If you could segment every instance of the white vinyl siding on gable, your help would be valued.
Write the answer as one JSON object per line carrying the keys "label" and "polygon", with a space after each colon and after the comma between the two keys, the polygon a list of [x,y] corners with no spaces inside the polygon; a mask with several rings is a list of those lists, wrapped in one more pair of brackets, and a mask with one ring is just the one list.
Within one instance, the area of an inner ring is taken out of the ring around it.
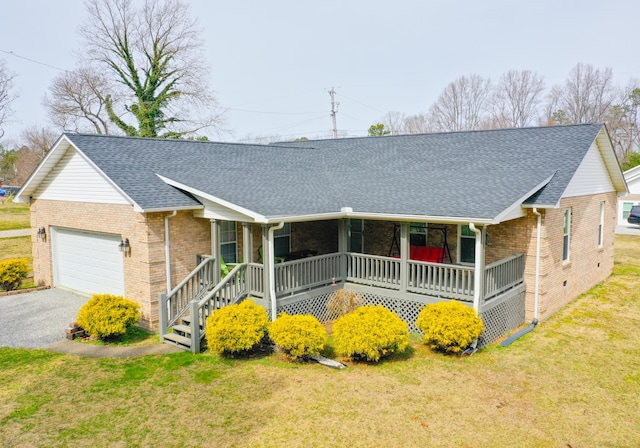
{"label": "white vinyl siding on gable", "polygon": [[110,204],[130,204],[129,200],[123,195],[74,149],[70,148],[63,157],[45,178],[34,196],[39,199],[55,200],[77,202],[105,203]]}
{"label": "white vinyl siding on gable", "polygon": [[604,161],[601,155],[597,145],[593,143],[584,158],[564,192],[562,197],[573,197],[611,192],[616,190],[609,175]]}

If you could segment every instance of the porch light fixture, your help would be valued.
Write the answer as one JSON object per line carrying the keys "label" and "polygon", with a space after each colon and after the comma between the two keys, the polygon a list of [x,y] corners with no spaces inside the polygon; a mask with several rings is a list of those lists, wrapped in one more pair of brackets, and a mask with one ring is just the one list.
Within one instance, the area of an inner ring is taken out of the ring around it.
{"label": "porch light fixture", "polygon": [[45,227],[40,227],[37,232],[37,238],[40,240],[45,241],[46,239],[46,232]]}
{"label": "porch light fixture", "polygon": [[119,243],[118,247],[120,251],[121,252],[125,254],[129,254],[131,249],[128,237],[123,240],[121,240],[120,245]]}

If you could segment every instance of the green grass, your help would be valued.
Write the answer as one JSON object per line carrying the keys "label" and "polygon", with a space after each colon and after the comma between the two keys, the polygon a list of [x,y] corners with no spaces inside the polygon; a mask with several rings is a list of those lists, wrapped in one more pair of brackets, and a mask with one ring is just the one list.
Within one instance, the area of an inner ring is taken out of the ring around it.
{"label": "green grass", "polygon": [[8,200],[5,202],[0,204],[0,231],[7,230],[25,229],[30,227],[30,210],[28,204],[20,203],[15,203],[12,201]]}
{"label": "green grass", "polygon": [[159,343],[159,335],[147,331],[134,325],[128,329],[125,335],[120,338],[106,341],[95,339],[91,339],[83,340],[77,339],[77,343],[83,343],[95,345],[133,346],[138,345],[142,345],[155,344]]}
{"label": "green grass", "polygon": [[628,236],[617,236],[615,274],[507,348],[493,347],[464,358],[434,354],[413,337],[410,353],[375,364],[352,364],[340,371],[314,364],[288,363],[276,354],[246,359],[223,359],[208,353],[193,356],[189,353],[134,358],[92,359],[26,349],[0,348],[0,446],[154,446],[295,447],[352,446],[551,447],[634,446],[640,438],[640,346],[637,335],[640,322],[640,238]]}

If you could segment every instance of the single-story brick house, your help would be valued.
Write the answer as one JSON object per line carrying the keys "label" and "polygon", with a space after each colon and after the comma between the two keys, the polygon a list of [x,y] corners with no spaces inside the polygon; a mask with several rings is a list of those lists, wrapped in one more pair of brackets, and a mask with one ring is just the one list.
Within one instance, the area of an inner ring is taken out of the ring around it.
{"label": "single-story brick house", "polygon": [[618,220],[617,224],[621,226],[628,226],[627,218],[633,205],[640,205],[640,166],[636,166],[628,170],[623,173],[628,187],[629,194],[623,197],[619,198],[618,207]]}
{"label": "single-story brick house", "polygon": [[398,136],[356,138],[257,145],[78,134],[63,134],[17,195],[18,200],[31,203],[35,282],[82,292],[123,294],[142,305],[142,325],[186,346],[197,347],[202,334],[189,316],[204,315],[214,308],[251,296],[271,312],[310,313],[329,320],[326,302],[336,288],[354,289],[369,303],[382,303],[395,311],[415,329],[414,323],[422,305],[455,298],[473,307],[486,321],[485,344],[530,319],[545,319],[564,304],[606,278],[612,271],[617,196],[628,190],[605,127],[599,124],[578,125]]}

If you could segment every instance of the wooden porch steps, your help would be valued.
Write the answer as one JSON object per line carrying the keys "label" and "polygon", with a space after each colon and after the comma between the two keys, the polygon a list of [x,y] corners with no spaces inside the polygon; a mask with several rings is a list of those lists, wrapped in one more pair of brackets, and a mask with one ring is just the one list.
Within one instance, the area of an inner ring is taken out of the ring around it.
{"label": "wooden porch steps", "polygon": [[[190,325],[191,321],[191,317],[187,315],[181,318],[181,323],[173,325],[170,332],[163,335],[164,342],[171,344],[188,351],[191,351],[191,329]],[[203,328],[202,321],[200,325],[201,330]]]}
{"label": "wooden porch steps", "polygon": [[168,333],[163,336],[164,342],[172,344],[184,349],[190,352],[191,346],[191,339],[187,337],[180,335],[176,333]]}

